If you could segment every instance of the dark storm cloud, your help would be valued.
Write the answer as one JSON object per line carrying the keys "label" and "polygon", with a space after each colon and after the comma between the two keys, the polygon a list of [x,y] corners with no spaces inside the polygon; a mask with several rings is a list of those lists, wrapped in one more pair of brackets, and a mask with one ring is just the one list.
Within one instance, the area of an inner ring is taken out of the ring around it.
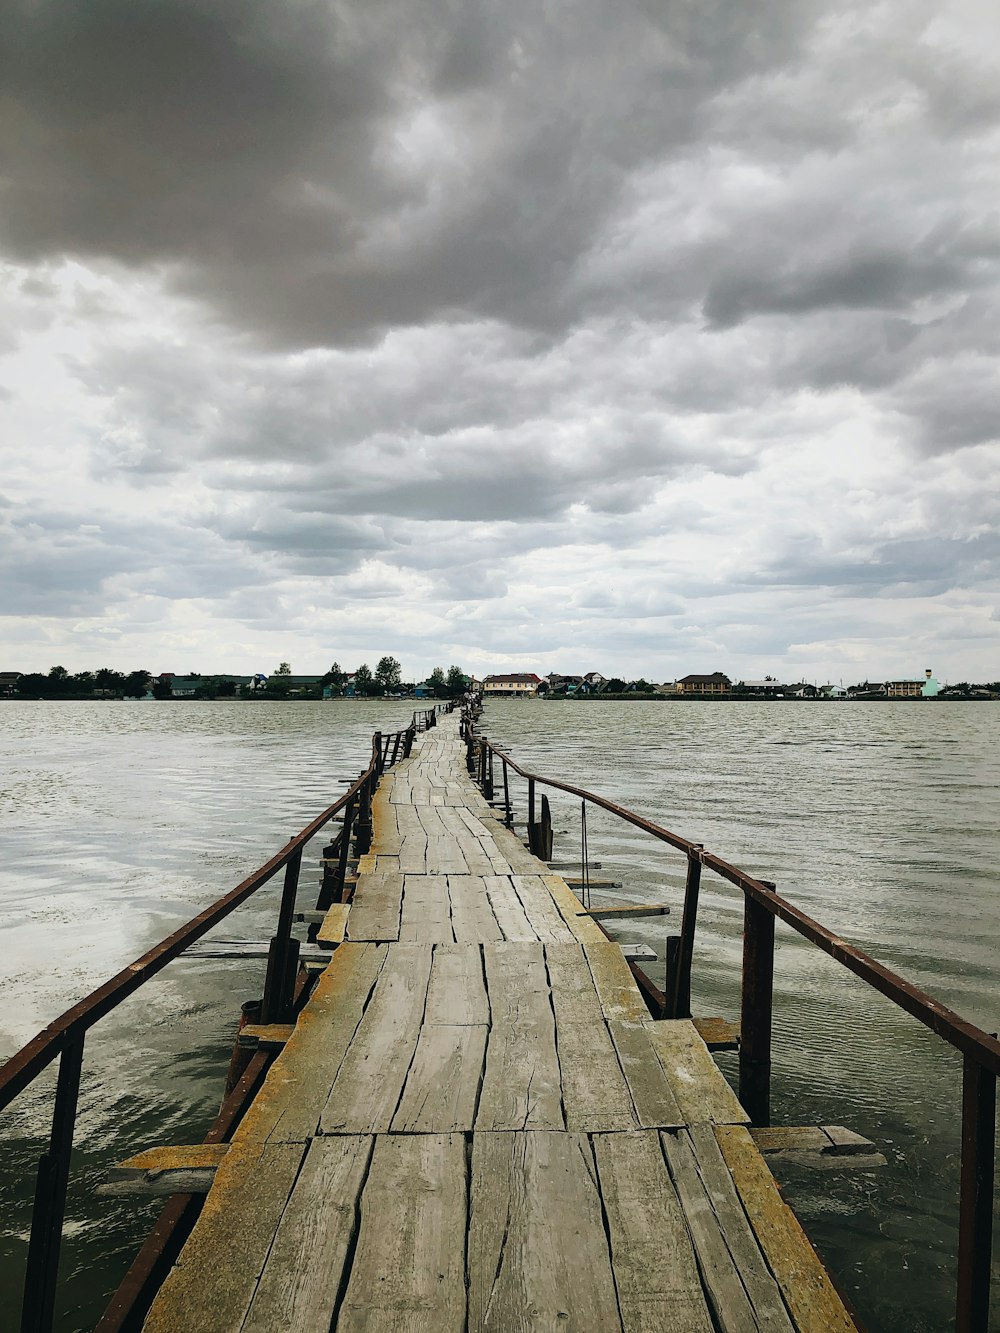
{"label": "dark storm cloud", "polygon": [[2,224],[11,252],[29,259],[66,253],[161,267],[179,284],[264,334],[308,344],[346,342],[395,324],[483,313],[548,329],[577,317],[566,303],[566,277],[615,203],[628,172],[697,137],[705,105],[719,91],[790,60],[807,26],[808,6],[795,0],[767,0],[748,11],[719,0],[618,5],[613,16],[597,0],[546,12],[527,4],[459,9],[443,3],[248,5],[241,0],[41,0],[7,10],[0,81],[4,103]]}

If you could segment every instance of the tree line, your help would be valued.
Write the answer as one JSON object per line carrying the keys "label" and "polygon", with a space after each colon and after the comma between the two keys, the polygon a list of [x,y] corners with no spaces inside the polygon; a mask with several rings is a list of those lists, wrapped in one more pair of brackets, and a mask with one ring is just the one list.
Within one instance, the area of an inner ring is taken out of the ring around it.
{"label": "tree line", "polygon": [[152,678],[149,672],[141,669],[126,673],[107,667],[94,671],[71,673],[61,665],[55,665],[46,673],[25,673],[18,678],[14,687],[19,695],[32,698],[49,698],[64,697],[85,698],[106,697],[143,698],[150,689]]}

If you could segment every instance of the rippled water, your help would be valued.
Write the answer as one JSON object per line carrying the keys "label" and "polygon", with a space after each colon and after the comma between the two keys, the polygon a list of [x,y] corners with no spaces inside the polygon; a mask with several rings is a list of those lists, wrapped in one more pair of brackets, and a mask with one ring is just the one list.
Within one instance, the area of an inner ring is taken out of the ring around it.
{"label": "rippled water", "polygon": [[[767,879],[808,912],[993,1032],[998,1026],[1000,704],[707,704],[491,702],[481,725],[540,770],[600,790]],[[395,730],[409,721],[409,704],[345,703],[0,703],[0,826],[3,830],[0,1057],[5,1057],[56,1014],[238,881],[334,797],[365,763],[372,730]],[[786,1191],[871,1330],[936,1333],[950,1327],[956,1225],[959,1063],[948,1047],[780,925],[776,963],[774,1117],[777,1123],[844,1123],[878,1141],[891,1164],[877,1174],[783,1173]],[[108,1164],[151,1144],[200,1140],[217,1109],[240,1002],[259,996],[264,963],[181,959],[97,1027],[88,1043],[58,1328],[91,1328],[159,1207],[94,1195]],[[593,809],[588,816],[590,854],[626,886],[613,896],[671,902],[675,918],[634,924],[622,938],[649,942],[661,956],[666,929],[676,930],[683,874],[681,857]],[[4,1117],[0,1193],[0,1329],[13,1320],[29,1215],[31,1179],[50,1102],[39,1092]],[[695,1011],[737,1017],[742,908],[735,893],[707,876],[703,892],[693,989]],[[216,933],[265,940],[274,919],[276,885],[239,909]],[[580,856],[579,804],[555,792],[556,857]]]}
{"label": "rippled water", "polygon": [[[491,702],[480,726],[540,773],[561,776],[613,798],[767,880],[805,911],[992,1033],[1000,1026],[1000,830],[1000,703],[758,703]],[[773,1119],[776,1124],[842,1123],[878,1142],[890,1166],[872,1174],[781,1170],[783,1187],[871,1333],[938,1333],[951,1327],[957,1210],[961,1059],[945,1044],[779,922],[776,935]],[[593,807],[588,814],[589,855],[603,863],[594,874],[624,882],[612,896],[669,902],[675,915],[669,928],[657,917],[618,932],[620,938],[649,943],[663,959],[665,933],[679,929],[684,858]],[[713,876],[704,877],[692,989],[694,1012],[737,1018],[743,898]],[[552,792],[556,857],[580,856],[580,802]],[[732,1076],[735,1057],[720,1060]]]}

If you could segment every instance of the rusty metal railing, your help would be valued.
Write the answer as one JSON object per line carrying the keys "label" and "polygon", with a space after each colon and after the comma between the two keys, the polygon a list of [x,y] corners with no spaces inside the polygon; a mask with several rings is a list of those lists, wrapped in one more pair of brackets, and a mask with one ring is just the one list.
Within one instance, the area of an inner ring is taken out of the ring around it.
{"label": "rusty metal railing", "polygon": [[775,918],[783,922],[943,1039],[963,1055],[962,1131],[959,1200],[959,1240],[956,1285],[956,1333],[988,1333],[991,1277],[996,1124],[996,1086],[1000,1068],[1000,1042],[871,956],[837,936],[776,892],[775,884],[750,875],[695,843],[592,791],[529,771],[475,730],[473,712],[465,710],[461,721],[469,768],[490,801],[494,799],[495,759],[501,762],[506,824],[512,824],[509,771],[527,782],[528,847],[544,860],[551,860],[551,830],[544,796],[543,819],[536,819],[536,787],[541,786],[564,792],[602,809],[682,853],[688,860],[681,930],[668,957],[669,969],[660,1012],[663,1017],[690,1017],[690,982],[702,870],[711,871],[743,892],[744,909],[739,1066],[739,1096],[754,1125],[769,1124]]}
{"label": "rusty metal railing", "polygon": [[[262,1022],[286,1022],[294,1009],[297,985],[299,941],[291,934],[303,850],[315,835],[343,812],[342,830],[330,849],[338,852],[334,874],[325,876],[318,906],[329,906],[336,883],[342,893],[351,837],[357,853],[368,851],[372,838],[371,799],[383,770],[409,755],[416,733],[435,725],[437,712],[450,704],[416,712],[408,728],[385,736],[375,732],[368,767],[350,787],[272,857],[230,891],[57,1018],[0,1067],[0,1112],[8,1106],[58,1059],[58,1069],[49,1144],[38,1165],[22,1300],[21,1333],[50,1333],[54,1316],[62,1233],[86,1034],[90,1029],[284,869],[284,877],[276,931],[270,942],[261,1012]],[[267,1059],[253,1056],[226,1099],[207,1141],[226,1141],[264,1075]],[[114,1303],[100,1326],[104,1331],[129,1325],[128,1303]],[[177,1225],[192,1201],[179,1199],[165,1208]],[[152,1252],[147,1268],[154,1269],[158,1255]]]}

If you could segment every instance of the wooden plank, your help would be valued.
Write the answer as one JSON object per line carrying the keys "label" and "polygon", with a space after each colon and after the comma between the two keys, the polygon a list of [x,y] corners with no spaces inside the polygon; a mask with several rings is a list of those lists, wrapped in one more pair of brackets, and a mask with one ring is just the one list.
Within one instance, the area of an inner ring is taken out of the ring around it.
{"label": "wooden plank", "polygon": [[387,1131],[396,1108],[416,1046],[423,1014],[431,964],[431,947],[424,945],[398,944],[388,946],[388,956],[363,1017],[334,1080],[320,1120],[321,1133],[362,1133]]}
{"label": "wooden plank", "polygon": [[832,1146],[830,1138],[822,1128],[817,1126],[783,1126],[750,1128],[750,1134],[759,1151],[764,1154],[790,1150],[806,1150],[820,1152],[829,1150]]}
{"label": "wooden plank", "polygon": [[417,875],[406,874],[404,880],[399,936],[400,942],[419,942],[432,943],[453,941],[454,935],[451,923],[450,900],[446,876],[433,874]]}
{"label": "wooden plank", "polygon": [[706,1121],[719,1124],[748,1123],[749,1118],[690,1020],[650,1020],[647,1026],[653,1048],[666,1076],[682,1115],[689,1123]]}
{"label": "wooden plank", "polygon": [[510,876],[498,875],[483,876],[484,885],[493,913],[507,941],[538,941],[538,935],[528,918],[523,905],[514,887]]}
{"label": "wooden plank", "polygon": [[615,1018],[638,1024],[645,1024],[650,1018],[649,1011],[639,991],[617,944],[603,936],[595,925],[599,938],[584,941],[584,949],[604,1011],[609,1018]]}
{"label": "wooden plank", "polygon": [[539,940],[546,941],[571,941],[574,937],[560,915],[545,885],[543,877],[539,875],[513,875],[511,881],[530,924]]}
{"label": "wooden plank", "polygon": [[581,908],[581,914],[597,919],[632,919],[663,916],[670,914],[670,907],[662,904],[641,904],[639,905],[625,905],[585,908]]}
{"label": "wooden plank", "polygon": [[567,1333],[621,1333],[621,1325],[591,1151],[585,1136],[576,1134],[477,1134],[473,1136],[470,1221],[468,1242],[469,1314],[467,1327],[481,1333],[526,1333],[530,1330],[559,1328]]}
{"label": "wooden plank", "polygon": [[159,1291],[143,1326],[150,1333],[176,1333],[180,1329],[196,1329],[201,1333],[239,1333],[305,1151],[304,1143],[233,1143],[217,1169],[215,1183],[206,1198],[196,1226]]}
{"label": "wooden plank", "polygon": [[398,939],[399,933],[404,879],[402,874],[380,872],[370,875],[360,875],[347,923],[347,936],[349,940],[393,941]]}
{"label": "wooden plank", "polygon": [[481,951],[478,947],[460,944],[440,944],[434,950],[423,1025],[437,1024],[458,1025],[487,1025],[490,1019],[490,1009],[486,991]]}
{"label": "wooden plank", "polygon": [[347,1136],[313,1140],[282,1216],[241,1333],[273,1333],[277,1329],[306,1331],[329,1328],[345,1267],[355,1234],[357,1203],[370,1160],[373,1141],[369,1136]]}
{"label": "wooden plank", "polygon": [[294,1031],[294,1024],[247,1024],[238,1031],[238,1045],[256,1049],[281,1049],[291,1037]]}
{"label": "wooden plank", "polygon": [[434,1024],[421,1029],[415,1054],[391,1128],[393,1133],[446,1133],[472,1130],[483,1072],[487,1033],[487,1026]]}
{"label": "wooden plank", "polygon": [[230,1144],[203,1143],[195,1145],[182,1145],[160,1146],[145,1150],[126,1159],[113,1169],[121,1171],[160,1171],[181,1168],[217,1168],[229,1150]]}
{"label": "wooden plank", "polygon": [[238,1128],[233,1140],[300,1141],[315,1134],[329,1090],[352,1040],[387,954],[387,946],[347,943],[337,949],[297,1021],[294,1032],[274,1062],[263,1085]]}
{"label": "wooden plank", "polygon": [[722,1331],[759,1329],[774,1333],[795,1333],[777,1286],[767,1266],[710,1128],[702,1124],[673,1135],[661,1134],[666,1156],[695,1244],[705,1283]]}
{"label": "wooden plank", "polygon": [[795,1215],[781,1197],[774,1179],[746,1129],[740,1126],[717,1126],[715,1137],[758,1240],[779,1285],[800,1333],[856,1333],[856,1327]]}
{"label": "wooden plank", "polygon": [[482,875],[448,875],[448,887],[451,904],[452,927],[456,940],[468,942],[502,941],[504,935],[494,914]]}
{"label": "wooden plank", "polygon": [[317,933],[316,940],[322,946],[335,947],[344,942],[350,905],[345,903],[333,904],[327,912]]}
{"label": "wooden plank", "polygon": [[573,936],[581,942],[606,942],[607,938],[595,921],[589,918],[583,911],[583,905],[559,875],[545,874],[543,881],[560,914]]}
{"label": "wooden plank", "polygon": [[427,842],[426,835],[407,834],[401,841],[398,853],[400,870],[404,873],[414,873],[421,874],[427,872]]}
{"label": "wooden plank", "polygon": [[546,944],[545,955],[556,1018],[556,1038],[563,1100],[567,1126],[570,1130],[629,1130],[638,1127],[631,1096],[606,1024],[590,971],[579,944]]}
{"label": "wooden plank", "polygon": [[736,1050],[739,1045],[739,1024],[728,1021],[721,1017],[693,1017],[692,1021],[696,1029],[710,1051],[717,1050]]}
{"label": "wooden plank", "polygon": [[543,954],[540,944],[505,943],[485,945],[483,951],[492,1024],[487,1044],[486,1067],[476,1124],[480,1130],[564,1129],[561,1099],[561,1082],[555,1042],[555,1027]]}
{"label": "wooden plank", "polygon": [[610,1235],[613,1269],[625,1333],[662,1333],[665,1329],[686,1333],[713,1333],[693,1247],[676,1192],[667,1170],[656,1131],[597,1135],[593,1141],[602,1197]]}
{"label": "wooden plank", "polygon": [[464,1333],[466,1316],[465,1256],[467,1167],[464,1136],[456,1135],[390,1135],[377,1140],[368,1178],[362,1193],[360,1229],[351,1274],[337,1323],[338,1333],[370,1333],[374,1330],[432,1330],[436,1333]]}

